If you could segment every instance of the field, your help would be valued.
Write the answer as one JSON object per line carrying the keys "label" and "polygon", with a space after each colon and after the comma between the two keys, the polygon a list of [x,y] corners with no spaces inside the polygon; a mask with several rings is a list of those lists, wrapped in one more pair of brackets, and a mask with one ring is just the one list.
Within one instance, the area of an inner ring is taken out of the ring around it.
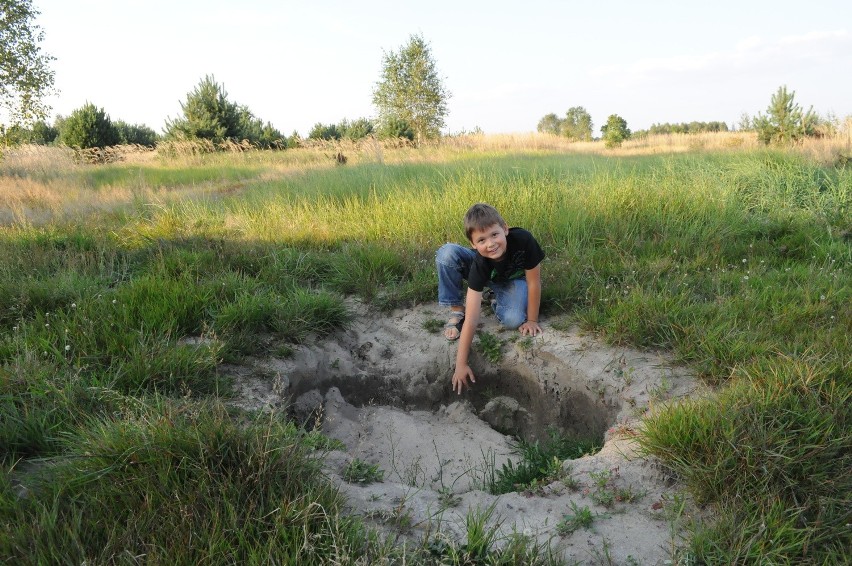
{"label": "field", "polygon": [[286,357],[294,345],[321,338],[352,323],[347,298],[358,297],[379,313],[435,301],[434,250],[445,241],[463,241],[460,219],[471,202],[494,204],[511,223],[535,233],[548,255],[543,272],[543,312],[548,319],[578,325],[611,343],[665,351],[714,389],[713,396],[660,407],[647,415],[639,444],[687,483],[691,497],[711,511],[712,520],[690,524],[690,536],[671,558],[682,563],[842,564],[852,543],[852,239],[852,185],[848,141],[841,138],[787,150],[763,150],[744,134],[646,139],[615,151],[538,136],[466,137],[419,149],[378,145],[322,146],[277,152],[241,151],[200,155],[180,146],[153,152],[127,152],[112,164],[83,164],[59,147],[5,150],[0,172],[0,559],[16,564],[197,563],[548,563],[548,551],[521,539],[499,546],[472,516],[466,545],[425,541],[417,548],[395,549],[346,512],[340,492],[317,472],[331,441],[276,414],[244,412],[225,404],[234,386],[220,366],[262,354]]}

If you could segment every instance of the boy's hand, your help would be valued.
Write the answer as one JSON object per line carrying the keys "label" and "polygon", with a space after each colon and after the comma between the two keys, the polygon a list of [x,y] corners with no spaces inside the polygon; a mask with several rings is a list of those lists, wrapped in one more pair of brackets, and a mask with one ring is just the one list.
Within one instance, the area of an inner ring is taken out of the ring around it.
{"label": "boy's hand", "polygon": [[455,372],[452,378],[453,391],[461,394],[463,387],[470,387],[467,381],[468,377],[472,383],[475,383],[475,377],[471,368],[467,365],[457,365]]}
{"label": "boy's hand", "polygon": [[520,333],[525,336],[528,335],[532,336],[536,336],[542,333],[543,331],[537,322],[529,321],[525,321],[519,328]]}

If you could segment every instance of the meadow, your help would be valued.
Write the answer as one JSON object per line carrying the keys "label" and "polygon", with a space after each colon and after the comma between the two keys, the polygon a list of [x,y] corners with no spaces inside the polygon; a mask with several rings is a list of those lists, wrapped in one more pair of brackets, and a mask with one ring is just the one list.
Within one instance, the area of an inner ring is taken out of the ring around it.
{"label": "meadow", "polygon": [[[579,325],[613,343],[663,350],[714,387],[715,395],[655,409],[647,417],[640,445],[687,482],[691,496],[712,511],[712,520],[696,522],[674,560],[684,563],[842,564],[852,543],[852,186],[845,142],[784,150],[760,148],[746,133],[639,140],[616,151],[539,136],[469,136],[418,149],[380,145],[322,146],[282,151],[129,151],[111,163],[86,165],[62,148],[5,149],[0,174],[0,560],[18,564],[95,564],[556,563],[547,550],[521,538],[497,545],[473,516],[466,544],[396,548],[344,513],[341,494],[318,473],[329,440],[289,423],[284,415],[243,413],[225,405],[232,386],[217,366],[250,355],[286,355],[293,345],[339,329],[351,320],[343,298],[356,295],[380,311],[436,300],[434,252],[444,241],[465,241],[460,219],[471,202],[495,204],[512,226],[523,226],[536,235],[548,255],[543,267],[543,313],[547,320]],[[346,165],[337,165],[336,152],[347,155]]]}

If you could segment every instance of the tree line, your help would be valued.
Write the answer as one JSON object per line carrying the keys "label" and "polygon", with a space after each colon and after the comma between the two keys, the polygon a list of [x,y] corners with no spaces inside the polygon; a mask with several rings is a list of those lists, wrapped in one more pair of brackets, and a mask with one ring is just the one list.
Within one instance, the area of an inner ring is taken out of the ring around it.
{"label": "tree line", "polygon": [[[805,111],[795,100],[795,91],[788,91],[787,86],[782,86],[772,95],[765,113],[759,113],[753,118],[745,115],[741,118],[739,130],[755,131],[759,141],[765,145],[774,144],[778,145],[796,143],[807,137],[821,137],[835,133],[837,120],[831,117],[821,117],[811,108]],[[601,138],[607,147],[617,147],[626,139],[656,134],[685,134],[729,131],[728,125],[724,121],[668,123],[655,123],[647,130],[630,131],[625,120],[616,114],[612,114],[601,128]],[[592,141],[592,122],[589,114],[582,106],[570,108],[563,119],[553,113],[545,115],[538,123],[537,131],[565,137],[573,141]]]}

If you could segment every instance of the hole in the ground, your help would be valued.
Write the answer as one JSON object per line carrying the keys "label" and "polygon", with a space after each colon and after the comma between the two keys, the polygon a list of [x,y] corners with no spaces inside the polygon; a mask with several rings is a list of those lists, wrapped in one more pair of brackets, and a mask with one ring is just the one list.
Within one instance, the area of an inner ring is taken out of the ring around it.
{"label": "hole in the ground", "polygon": [[477,416],[498,432],[531,442],[546,439],[555,432],[561,435],[603,444],[604,433],[613,422],[619,408],[606,404],[602,397],[585,387],[573,376],[544,380],[514,367],[479,372],[477,382],[461,396],[451,391],[448,380],[444,377],[415,385],[403,378],[384,375],[337,376],[329,375],[291,382],[294,417],[304,423],[314,422],[320,409],[323,397],[330,388],[337,387],[346,402],[356,407],[375,406],[389,406],[407,410],[422,410],[435,411],[456,401],[465,400],[470,402]]}

